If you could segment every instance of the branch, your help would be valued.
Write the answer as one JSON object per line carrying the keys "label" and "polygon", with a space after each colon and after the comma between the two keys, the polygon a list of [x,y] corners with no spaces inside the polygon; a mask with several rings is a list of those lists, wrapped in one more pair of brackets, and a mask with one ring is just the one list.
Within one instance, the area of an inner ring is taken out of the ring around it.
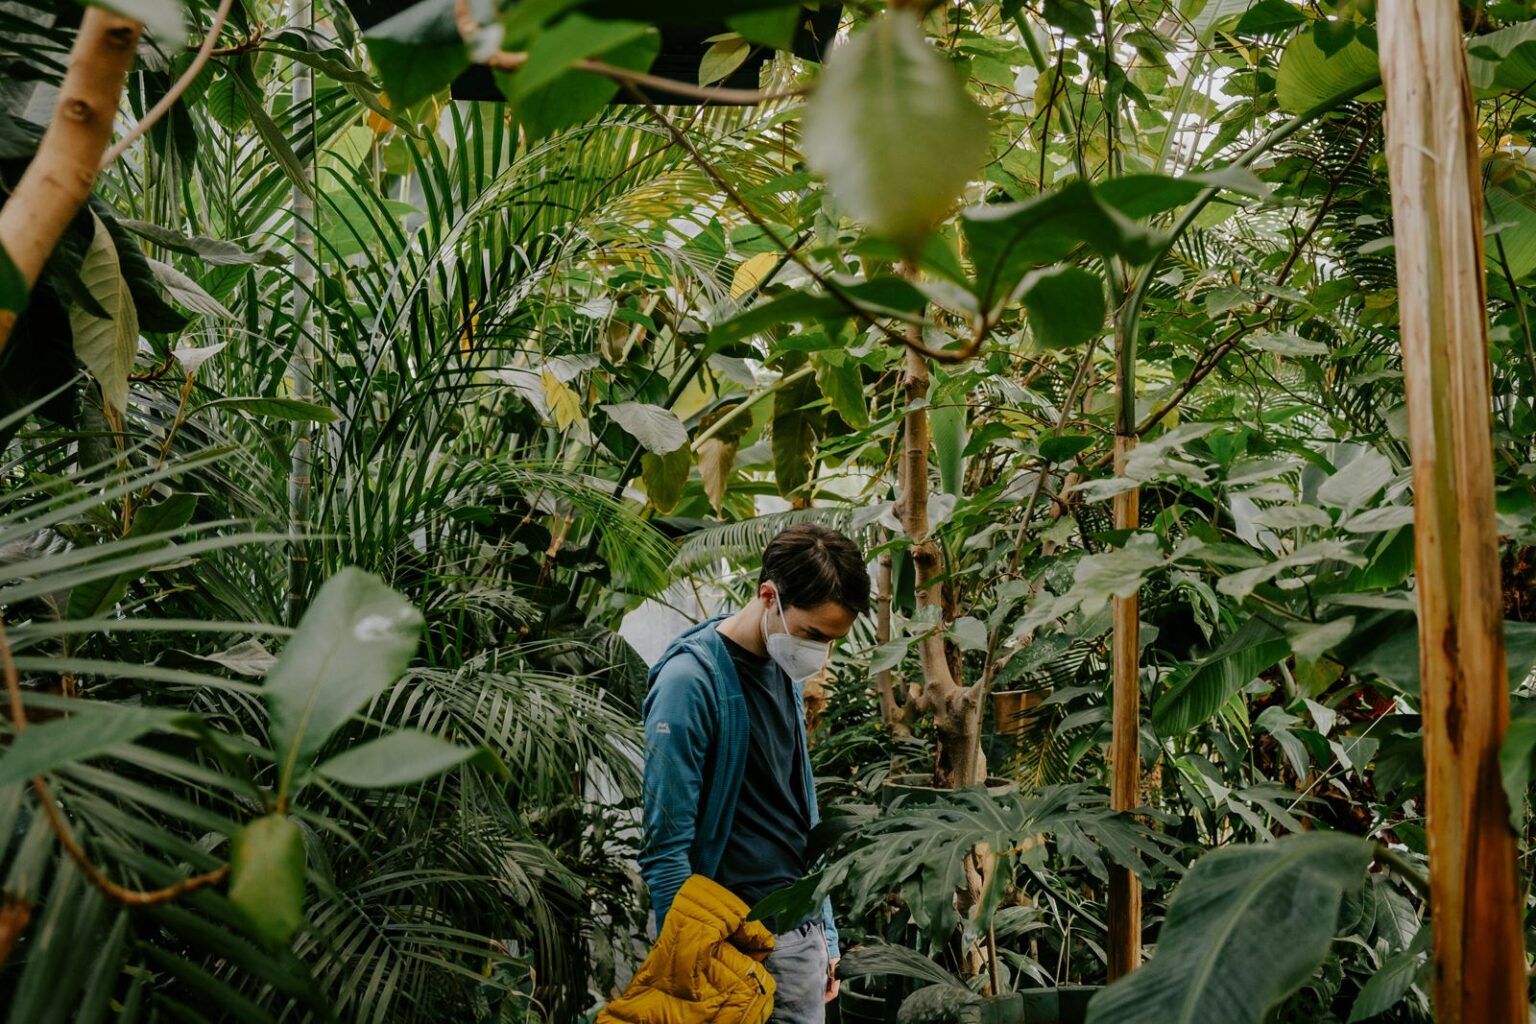
{"label": "branch", "polygon": [[[134,907],[157,905],[220,882],[227,876],[230,867],[226,864],[212,871],[190,877],[162,889],[146,891],[128,889],[114,882],[92,863],[65,819],[45,779],[36,775],[31,783],[40,804],[63,848],[90,882],[109,898],[117,902]],[[15,733],[20,734],[28,727],[18,674],[3,624],[0,620],[0,657]]]}
{"label": "branch", "polygon": [[[630,70],[591,59],[578,59],[570,65],[571,69],[597,74],[627,86],[637,86],[711,104],[742,106],[755,105],[776,100],[806,95],[810,90],[810,86],[800,86],[779,90],[755,90],[721,87],[696,86],[643,72]],[[505,72],[518,70],[528,59],[528,53],[502,51],[491,55],[482,62],[487,66]]]}
{"label": "branch", "polygon": [[[33,158],[0,211],[0,244],[29,288],[36,283],[42,269],[66,229],[90,195],[98,172],[100,157],[110,143],[114,120],[128,72],[134,61],[142,25],[92,5],[85,11],[60,91],[54,115]],[[17,320],[16,312],[0,311],[0,353],[4,348]]]}
{"label": "branch", "polygon": [[120,156],[166,114],[199,74],[209,59],[234,0],[221,0],[209,30],[189,67],[167,92],[126,135],[103,156],[98,169],[103,170]]}
{"label": "branch", "polygon": [[947,351],[930,349],[921,342],[920,332],[913,330],[897,331],[870,314],[842,287],[815,267],[794,247],[790,246],[751,206],[744,197],[703,155],[682,130],[653,104],[647,96],[632,84],[628,84],[629,90],[647,111],[689,155],[710,180],[779,248],[786,254],[834,299],[858,319],[876,328],[889,340],[900,343],[915,354],[949,364],[963,362],[973,357],[984,342],[991,329],[991,323],[983,323],[971,340],[959,350]]}
{"label": "branch", "polygon": [[[801,86],[783,90],[766,91],[716,87],[695,86],[647,73],[619,67],[591,59],[579,59],[569,65],[573,69],[600,75],[626,86],[641,86],[660,92],[720,105],[754,105],[774,100],[806,95],[810,87]],[[482,27],[471,12],[468,0],[455,0],[455,21],[460,37],[472,52]],[[491,68],[505,72],[515,71],[528,61],[528,52],[497,51],[478,61]]]}

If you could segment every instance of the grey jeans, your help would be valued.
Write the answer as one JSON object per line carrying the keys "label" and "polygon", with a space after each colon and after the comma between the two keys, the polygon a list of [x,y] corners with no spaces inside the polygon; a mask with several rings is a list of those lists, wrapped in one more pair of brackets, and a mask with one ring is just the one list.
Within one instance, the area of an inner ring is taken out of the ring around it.
{"label": "grey jeans", "polygon": [[777,985],[770,1024],[825,1024],[825,995],[829,964],[825,927],[820,920],[813,920],[792,931],[777,936],[775,949],[768,955],[765,966]]}

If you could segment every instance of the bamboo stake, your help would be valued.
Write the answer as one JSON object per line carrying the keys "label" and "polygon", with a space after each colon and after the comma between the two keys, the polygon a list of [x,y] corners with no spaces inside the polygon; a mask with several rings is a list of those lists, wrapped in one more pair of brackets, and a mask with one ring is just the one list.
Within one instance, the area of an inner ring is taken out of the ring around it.
{"label": "bamboo stake", "polygon": [[[139,23],[94,6],[86,8],[60,91],[54,115],[29,166],[0,210],[0,243],[30,288],[34,283],[68,225],[87,200],[94,185],[103,154],[109,144],[126,77],[134,61],[141,28]],[[16,313],[0,310],[0,351],[4,350],[16,320]]]}
{"label": "bamboo stake", "polygon": [[[1140,756],[1139,747],[1140,686],[1139,679],[1139,592],[1113,601],[1112,735],[1110,755],[1111,779],[1111,807],[1126,812],[1138,806]],[[1109,976],[1112,981],[1139,967],[1141,958],[1141,891],[1139,881],[1131,870],[1121,865],[1110,865],[1108,900],[1109,918]],[[1113,500],[1114,525],[1117,530],[1135,529],[1139,524],[1139,487],[1116,494]],[[1117,474],[1124,471],[1125,460],[1137,441],[1133,435],[1119,434],[1115,440],[1115,466]]]}
{"label": "bamboo stake", "polygon": [[[297,284],[291,298],[295,344],[289,367],[293,380],[293,396],[300,401],[313,402],[316,359],[311,333],[310,297],[316,281],[316,245],[311,227],[315,216],[314,201],[309,191],[295,185],[290,194]],[[297,424],[291,455],[288,484],[289,517],[288,532],[288,583],[285,604],[285,621],[294,626],[300,617],[308,585],[308,556],[307,545],[313,477],[313,425]],[[312,103],[313,89],[312,69],[296,60],[292,64],[291,101],[296,111]],[[290,0],[290,24],[313,26],[312,0]],[[306,114],[302,130],[314,135],[314,109]],[[307,171],[313,174],[315,147],[312,143]]]}
{"label": "bamboo stake", "polygon": [[1456,0],[1382,0],[1379,19],[1380,63],[1387,96],[1386,145],[1394,216],[1404,374],[1413,467],[1418,612],[1434,947],[1434,1003],[1440,1024],[1513,1024],[1526,1020],[1526,977],[1513,837],[1497,759],[1509,714],[1494,503],[1481,187],[1477,136]]}

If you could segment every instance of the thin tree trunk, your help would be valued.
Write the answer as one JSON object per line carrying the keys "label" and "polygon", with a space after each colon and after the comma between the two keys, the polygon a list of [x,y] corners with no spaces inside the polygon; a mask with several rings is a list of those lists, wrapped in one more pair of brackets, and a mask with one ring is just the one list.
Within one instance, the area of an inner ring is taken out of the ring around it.
{"label": "thin tree trunk", "polygon": [[1512,1024],[1526,1020],[1526,981],[1513,836],[1497,758],[1509,716],[1495,520],[1481,190],[1477,136],[1456,0],[1382,0],[1378,27],[1381,69],[1387,96],[1386,139],[1394,218],[1404,372],[1413,466],[1418,611],[1434,949],[1433,995],[1439,1024]]}
{"label": "thin tree trunk", "polygon": [[[68,225],[89,198],[111,136],[126,77],[134,62],[141,25],[97,7],[87,7],[71,54],[69,66],[62,83],[55,112],[34,157],[0,211],[0,244],[30,288],[34,283]],[[0,310],[0,352],[4,349],[15,323],[16,313]]]}
{"label": "thin tree trunk", "polygon": [[[887,668],[875,674],[876,689],[883,722],[894,736],[909,736],[911,732],[908,717],[908,706],[903,700],[904,692],[899,692],[900,678],[893,668]],[[876,639],[878,644],[888,643],[892,635],[893,567],[892,555],[888,551],[878,558],[876,601]]]}
{"label": "thin tree trunk", "polygon": [[929,492],[928,457],[930,437],[926,404],[930,375],[926,357],[909,347],[903,386],[908,409],[904,424],[903,451],[905,485],[903,489],[901,518],[910,542],[915,574],[916,605],[919,613],[934,608],[936,624],[924,634],[918,644],[924,680],[919,709],[932,715],[938,739],[936,782],[951,788],[961,788],[979,782],[979,693],[961,685],[953,678],[941,627],[947,613],[938,579],[942,569],[941,551],[930,534],[927,508]]}
{"label": "thin tree trunk", "polygon": [[[314,219],[314,201],[306,190],[294,185],[290,196],[295,249],[298,257],[295,264],[296,285],[291,299],[295,345],[290,363],[295,399],[313,401],[315,356],[311,335],[310,294],[315,285],[315,240],[310,226]],[[297,624],[307,591],[308,559],[306,535],[309,531],[310,498],[312,493],[313,427],[306,423],[296,424],[288,485],[289,516],[288,583],[284,614],[289,624]],[[295,111],[311,104],[313,92],[312,70],[297,60],[292,65],[291,100]],[[312,27],[313,14],[312,0],[291,0],[290,23]],[[314,125],[312,109],[299,130],[313,132]],[[316,154],[311,146],[309,167],[313,167]]]}
{"label": "thin tree trunk", "polygon": [[[1140,690],[1139,677],[1139,593],[1113,600],[1112,675],[1111,807],[1126,812],[1138,806],[1140,756],[1139,747]],[[1132,871],[1122,865],[1111,865],[1109,877],[1108,971],[1111,981],[1128,973],[1140,966],[1142,901],[1139,881]],[[1139,526],[1139,487],[1114,496],[1114,523],[1116,530],[1133,530]],[[1123,474],[1126,457],[1136,444],[1135,436],[1119,435],[1115,442],[1115,472]]]}

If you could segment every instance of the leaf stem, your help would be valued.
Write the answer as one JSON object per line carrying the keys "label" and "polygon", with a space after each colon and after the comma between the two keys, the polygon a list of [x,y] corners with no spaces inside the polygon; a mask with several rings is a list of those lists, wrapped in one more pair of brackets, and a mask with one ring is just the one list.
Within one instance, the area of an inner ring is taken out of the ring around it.
{"label": "leaf stem", "polygon": [[1431,892],[1429,880],[1409,861],[1399,853],[1383,843],[1377,842],[1373,849],[1373,860],[1400,877],[1419,893],[1427,903],[1431,900]]}

